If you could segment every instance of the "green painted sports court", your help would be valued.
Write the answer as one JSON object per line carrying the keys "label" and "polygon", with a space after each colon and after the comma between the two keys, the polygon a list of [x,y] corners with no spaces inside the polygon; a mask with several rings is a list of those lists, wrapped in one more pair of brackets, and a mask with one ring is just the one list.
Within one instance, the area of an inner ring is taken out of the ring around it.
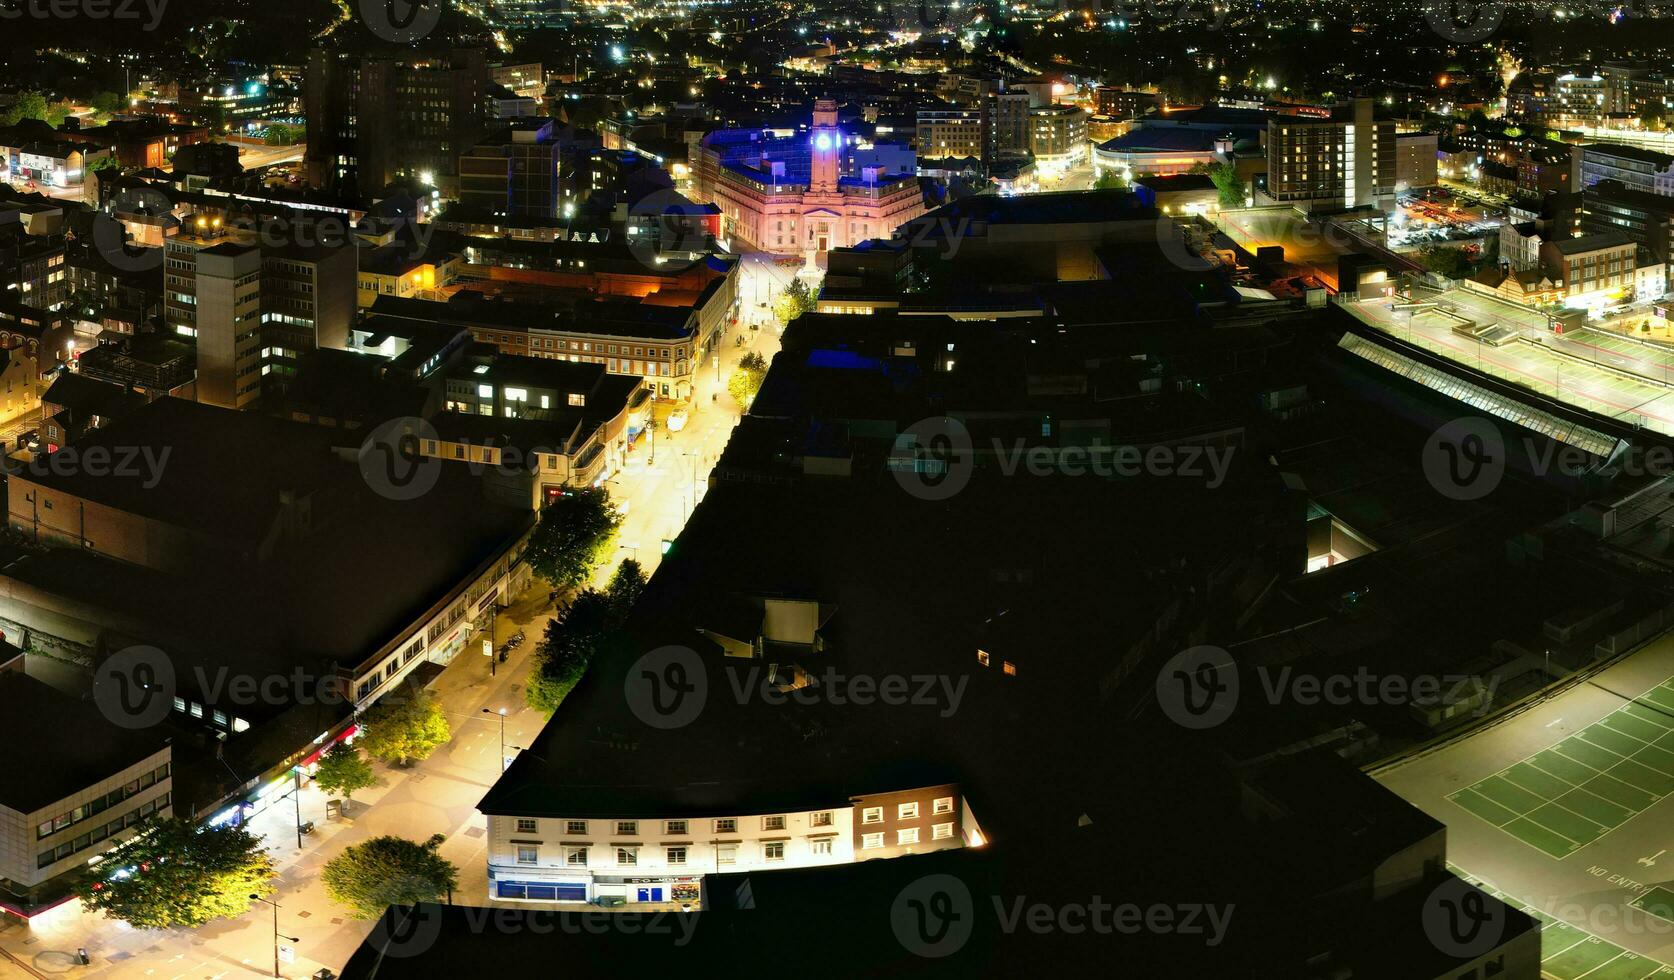
{"label": "green painted sports court", "polygon": [[1566,739],[1447,797],[1453,803],[1554,859],[1563,858],[1612,831],[1674,791],[1674,678],[1670,678]]}

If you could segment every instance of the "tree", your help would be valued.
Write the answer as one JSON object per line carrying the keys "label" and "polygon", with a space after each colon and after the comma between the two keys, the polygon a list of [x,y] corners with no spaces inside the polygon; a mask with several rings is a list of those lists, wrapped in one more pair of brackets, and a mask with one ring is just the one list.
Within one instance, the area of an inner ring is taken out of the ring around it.
{"label": "tree", "polygon": [[804,313],[813,311],[817,306],[817,296],[800,277],[795,277],[774,302],[775,314],[783,325],[787,325]]}
{"label": "tree", "polygon": [[347,907],[354,918],[371,919],[381,916],[389,906],[433,902],[449,896],[458,883],[458,868],[437,853],[444,835],[436,834],[423,844],[395,836],[381,836],[349,847],[326,863],[321,878],[331,899]]}
{"label": "tree", "polygon": [[437,700],[428,691],[410,683],[405,689],[389,693],[365,714],[362,746],[369,755],[392,764],[402,766],[428,758],[436,749],[451,739],[451,729]]}
{"label": "tree", "polygon": [[91,101],[91,105],[95,112],[107,116],[118,112],[123,106],[121,96],[111,91],[98,91]]}
{"label": "tree", "polygon": [[547,714],[553,714],[583,675],[607,634],[617,627],[621,621],[612,597],[588,588],[578,595],[562,619],[555,618],[548,622],[542,641],[537,647],[526,687],[526,701],[530,706]]}
{"label": "tree", "polygon": [[120,161],[114,156],[107,155],[98,158],[88,165],[87,170],[94,173],[106,171],[119,171],[122,169]]}
{"label": "tree", "polygon": [[1127,186],[1127,182],[1117,170],[1107,170],[1100,174],[1093,184],[1094,189],[1120,189]]}
{"label": "tree", "polygon": [[1227,163],[1218,163],[1209,168],[1209,175],[1219,192],[1219,200],[1221,208],[1234,208],[1243,206],[1246,199],[1246,191],[1244,181],[1240,178],[1234,165]]}
{"label": "tree", "polygon": [[70,107],[62,102],[49,106],[43,118],[51,126],[56,129],[62,127],[70,114]]}
{"label": "tree", "polygon": [[270,146],[284,146],[294,144],[301,138],[302,133],[301,128],[287,124],[278,122],[269,124],[267,131],[266,143]]}
{"label": "tree", "polygon": [[44,95],[38,91],[31,90],[20,93],[3,115],[0,115],[0,124],[12,126],[25,119],[34,119],[43,120],[47,117],[48,106]]}
{"label": "tree", "polygon": [[380,780],[357,748],[340,741],[320,759],[315,778],[316,784],[327,793],[341,793],[348,803],[352,803],[352,792],[378,785]]}
{"label": "tree", "polygon": [[84,908],[141,928],[196,928],[218,918],[239,916],[251,908],[251,896],[272,894],[275,868],[259,837],[239,827],[201,827],[186,819],[170,817],[150,821],[132,838],[117,845],[79,883],[76,890]]}
{"label": "tree", "polygon": [[728,380],[728,391],[732,398],[742,407],[747,408],[753,400],[762,385],[768,367],[765,358],[759,353],[753,351],[744,355],[737,368]]}
{"label": "tree", "polygon": [[765,375],[741,367],[734,371],[728,381],[728,392],[741,408],[748,408],[761,387]]}
{"label": "tree", "polygon": [[609,554],[611,541],[622,522],[622,514],[610,503],[606,490],[590,487],[568,492],[543,509],[524,553],[525,559],[536,574],[558,588],[578,587],[585,583],[594,570]]}
{"label": "tree", "polygon": [[613,618],[618,622],[624,621],[628,613],[643,592],[647,584],[647,578],[637,560],[629,558],[623,560],[618,567],[609,585],[607,593],[612,609]]}

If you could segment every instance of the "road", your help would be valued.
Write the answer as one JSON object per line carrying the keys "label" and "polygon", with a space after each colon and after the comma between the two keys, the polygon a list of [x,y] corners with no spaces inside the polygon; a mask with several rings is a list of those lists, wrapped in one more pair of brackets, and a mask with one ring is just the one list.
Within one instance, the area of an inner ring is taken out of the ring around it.
{"label": "road", "polygon": [[275,164],[303,159],[307,145],[299,143],[287,146],[253,146],[239,143],[239,161],[246,171],[257,169]]}
{"label": "road", "polygon": [[[286,977],[308,977],[323,966],[339,970],[371,925],[350,918],[327,896],[319,879],[323,864],[349,846],[386,833],[421,840],[439,832],[448,836],[440,852],[460,868],[459,901],[480,901],[487,893],[484,820],[474,808],[495,778],[500,748],[500,715],[482,713],[505,708],[505,744],[526,745],[545,723],[541,714],[524,707],[521,689],[533,648],[550,614],[545,587],[538,585],[504,611],[495,630],[502,638],[521,626],[530,638],[491,673],[486,657],[459,655],[433,685],[455,734],[450,743],[407,771],[375,763],[384,785],[357,794],[349,822],[327,822],[324,794],[309,784],[301,798],[301,817],[319,827],[299,851],[295,841],[295,805],[289,796],[254,817],[249,826],[264,837],[278,865],[279,932],[297,938],[295,962],[284,967]],[[27,927],[8,917],[0,926],[0,947],[45,974],[65,973],[76,948],[87,948],[93,962],[76,976],[102,978],[223,978],[273,975],[273,911],[263,904],[237,919],[219,921],[196,931],[139,930],[87,914],[71,903],[38,917]]]}
{"label": "road", "polygon": [[[298,801],[288,795],[250,821],[249,828],[262,835],[278,866],[279,933],[296,938],[294,962],[282,967],[285,977],[306,978],[323,967],[339,970],[371,926],[350,918],[326,894],[319,877],[324,864],[349,846],[386,833],[421,841],[438,832],[447,836],[440,853],[460,868],[456,902],[481,904],[487,896],[485,821],[474,807],[497,776],[501,750],[501,708],[507,756],[531,742],[546,720],[524,705],[522,689],[534,649],[551,617],[547,586],[538,583],[504,610],[496,624],[496,636],[502,639],[521,627],[528,638],[503,664],[492,665],[482,656],[459,655],[432,684],[453,729],[453,739],[427,760],[403,770],[376,763],[383,785],[357,794],[348,821],[326,821],[326,795],[309,783]],[[26,924],[0,916],[0,949],[45,975],[69,973],[100,980],[175,980],[272,976],[274,957],[272,909],[262,904],[237,919],[218,921],[195,931],[139,930],[85,913],[73,901]],[[611,480],[613,493],[631,502],[618,558],[635,554],[649,575],[658,565],[661,539],[676,537],[738,417],[738,408],[724,389],[730,370],[751,349],[770,359],[778,348],[777,332],[769,326],[754,332],[740,325],[723,340],[720,369],[703,372],[687,426],[677,434],[658,432],[654,464],[644,441],[633,462]],[[298,802],[302,820],[315,822],[317,829],[298,849],[295,830]],[[27,975],[0,955],[0,980]],[[93,959],[88,967],[73,966],[74,953],[84,947]],[[603,585],[614,572],[614,562],[599,570],[595,583]],[[745,347],[732,344],[737,335],[751,340]]]}
{"label": "road", "polygon": [[1573,735],[1674,674],[1674,634],[1665,634],[1636,653],[1598,675],[1508,719],[1439,750],[1375,774],[1379,782],[1447,825],[1449,862],[1494,882],[1501,890],[1556,917],[1642,955],[1666,961],[1674,958],[1674,924],[1656,920],[1625,905],[1648,887],[1674,879],[1674,807],[1674,798],[1666,798],[1563,859],[1554,859],[1449,801],[1446,797]]}
{"label": "road", "polygon": [[[695,395],[685,427],[680,432],[670,432],[666,419],[660,422],[655,432],[642,436],[621,472],[607,482],[614,500],[627,502],[629,510],[618,536],[619,557],[633,557],[649,576],[660,563],[662,540],[674,538],[707,488],[708,477],[741,413],[725,386],[739,359],[752,350],[770,361],[779,348],[778,333],[771,325],[752,331],[740,323],[721,342],[718,370],[714,360],[700,368],[694,383]],[[605,586],[614,569],[608,565],[595,574],[595,586]],[[747,343],[737,347],[734,340],[741,336]]]}

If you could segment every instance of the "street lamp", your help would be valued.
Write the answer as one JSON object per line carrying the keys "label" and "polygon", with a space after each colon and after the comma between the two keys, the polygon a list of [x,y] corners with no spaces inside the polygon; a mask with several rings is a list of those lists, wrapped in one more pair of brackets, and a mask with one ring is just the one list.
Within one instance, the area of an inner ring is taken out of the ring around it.
{"label": "street lamp", "polygon": [[500,708],[497,712],[487,708],[483,708],[481,713],[490,714],[498,714],[499,719],[500,765],[501,770],[504,771],[505,767],[505,748],[506,750],[504,725],[506,713],[506,709]]}
{"label": "street lamp", "polygon": [[277,914],[280,907],[277,903],[252,893],[249,899],[267,904],[273,909],[273,927],[274,961],[273,977],[281,978],[280,965],[279,939],[284,939],[290,942],[295,943],[300,941],[299,937],[283,936],[278,932],[278,923]]}

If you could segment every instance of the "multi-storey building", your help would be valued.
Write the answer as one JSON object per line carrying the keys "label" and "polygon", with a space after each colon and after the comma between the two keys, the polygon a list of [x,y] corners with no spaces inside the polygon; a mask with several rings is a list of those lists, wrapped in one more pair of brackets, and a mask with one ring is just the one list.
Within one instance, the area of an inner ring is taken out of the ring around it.
{"label": "multi-storey building", "polygon": [[189,230],[169,239],[165,248],[164,320],[167,331],[196,342],[199,360],[198,399],[225,407],[248,408],[264,395],[277,395],[294,375],[299,357],[319,346],[345,347],[355,314],[357,295],[356,246],[308,233],[303,226],[265,226],[260,235],[201,214],[186,222]]}
{"label": "multi-storey building", "polygon": [[1671,245],[1674,241],[1674,196],[1654,194],[1629,189],[1614,180],[1603,180],[1589,187],[1582,194],[1581,227],[1588,234],[1611,231],[1624,233],[1637,244],[1646,248],[1657,261],[1667,263],[1671,260]]}
{"label": "multi-storey building", "polygon": [[1609,110],[1607,106],[1612,88],[1610,79],[1597,75],[1555,74],[1548,72],[1525,72],[1517,77],[1508,89],[1506,98],[1508,114],[1535,124],[1557,128],[1600,125]]}
{"label": "multi-storey building", "polygon": [[1616,144],[1590,144],[1581,148],[1580,189],[1584,190],[1603,180],[1614,180],[1629,190],[1662,195],[1674,195],[1674,156],[1643,148]]}
{"label": "multi-storey building", "polygon": [[924,212],[924,196],[915,174],[893,174],[871,167],[854,176],[842,176],[840,165],[844,136],[838,125],[838,109],[834,100],[817,101],[805,158],[800,153],[774,157],[769,141],[726,129],[707,135],[696,151],[695,182],[691,197],[699,203],[713,203],[721,209],[723,238],[737,238],[744,247],[782,254],[817,253],[892,234],[895,228]]}
{"label": "multi-storey building", "polygon": [[946,107],[918,110],[916,130],[916,150],[920,159],[936,159],[966,157],[982,158],[985,152],[986,112],[981,108]]}
{"label": "multi-storey building", "polygon": [[1296,204],[1319,210],[1336,210],[1370,206],[1383,207],[1390,205],[1397,177],[1398,153],[1393,121],[1376,121],[1371,99],[1356,99],[1352,104],[1338,107],[1327,119],[1298,116],[1272,117],[1268,122],[1268,195],[1278,202]]}
{"label": "multi-storey building", "polygon": [[656,296],[569,297],[560,303],[492,299],[476,291],[461,291],[446,302],[380,296],[370,310],[379,317],[431,322],[469,331],[474,342],[493,345],[500,353],[600,364],[611,374],[638,376],[651,393],[659,398],[690,399],[698,368],[705,366],[734,310],[733,275],[711,279],[687,304],[665,304]]}
{"label": "multi-storey building", "polygon": [[76,875],[94,858],[131,836],[145,818],[172,815],[172,765],[169,741],[165,730],[122,728],[111,723],[92,704],[61,693],[23,672],[23,654],[7,643],[0,656],[11,655],[0,667],[0,706],[11,721],[35,731],[74,730],[74,740],[43,739],[13,760],[0,784],[0,908],[26,919],[72,898]]}
{"label": "multi-storey building", "polygon": [[4,278],[4,288],[15,291],[17,299],[43,309],[55,308],[68,298],[68,277],[65,242],[61,234],[33,234],[25,226],[20,214],[15,219],[0,224],[0,277]]}
{"label": "multi-storey building", "polygon": [[1574,238],[1559,238],[1541,243],[1542,269],[1563,289],[1566,303],[1573,306],[1601,305],[1630,297],[1636,282],[1636,254],[1639,246],[1622,231],[1607,231]]}
{"label": "multi-storey building", "polygon": [[1001,91],[991,92],[985,98],[983,104],[986,115],[986,124],[984,160],[991,166],[1000,161],[1027,159],[1030,152],[1030,137],[1029,114],[1031,98],[1028,92],[1004,90],[1003,85]]}
{"label": "multi-storey building", "polygon": [[458,157],[481,139],[486,119],[487,66],[482,48],[458,48],[443,56],[366,56],[346,50],[318,48],[310,52],[305,91],[308,182],[313,186],[350,186],[367,196],[375,195],[393,180],[406,179],[435,185],[446,197],[458,196]]}
{"label": "multi-storey building", "polygon": [[705,874],[831,865],[878,858],[918,854],[967,844],[963,800],[956,785],[942,784],[846,797],[810,796],[771,808],[751,807],[748,800],[683,809],[668,801],[660,811],[635,805],[607,790],[595,792],[592,800],[573,799],[563,813],[518,804],[518,780],[510,773],[479,806],[488,818],[490,898],[520,901],[587,901],[615,897],[631,902],[696,902]]}
{"label": "multi-storey building", "polygon": [[1101,86],[1096,92],[1098,115],[1121,119],[1136,117],[1154,109],[1159,105],[1160,98],[1157,93],[1126,90],[1111,86]]}
{"label": "multi-storey building", "polygon": [[460,201],[474,211],[489,215],[506,215],[551,218],[557,215],[559,203],[559,163],[563,145],[553,137],[555,123],[542,119],[538,125],[515,125],[488,138],[463,152],[459,162]]}
{"label": "multi-storey building", "polygon": [[1087,160],[1090,150],[1087,128],[1087,113],[1079,107],[1068,105],[1046,105],[1030,109],[1028,120],[1031,150],[1038,164],[1045,167],[1069,168]]}
{"label": "multi-storey building", "polygon": [[1395,137],[1397,149],[1395,183],[1398,190],[1431,188],[1438,184],[1438,135],[1433,133],[1402,133]]}

